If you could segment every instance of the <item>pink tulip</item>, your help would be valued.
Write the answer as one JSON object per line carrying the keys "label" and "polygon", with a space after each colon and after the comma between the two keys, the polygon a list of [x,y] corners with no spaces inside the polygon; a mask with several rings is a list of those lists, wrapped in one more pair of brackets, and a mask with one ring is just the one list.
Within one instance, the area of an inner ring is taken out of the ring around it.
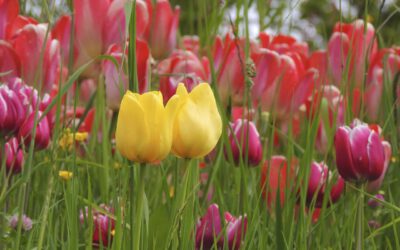
{"label": "pink tulip", "polygon": [[8,27],[14,20],[17,16],[19,12],[19,5],[18,0],[0,0],[0,40],[5,39],[6,37],[6,31]]}
{"label": "pink tulip", "polygon": [[[47,116],[44,116],[42,120],[37,123],[34,139],[35,145],[35,149],[40,150],[47,148],[50,143],[51,132]],[[18,136],[20,141],[24,143],[25,147],[29,148],[32,138],[32,134],[34,126],[35,118],[35,113],[31,113],[24,122],[19,130]],[[38,111],[36,120],[42,116],[42,112]]]}
{"label": "pink tulip", "polygon": [[196,238],[195,245],[196,249],[212,249],[216,246],[220,249],[225,249],[225,247],[230,250],[235,249],[235,250],[240,249],[241,243],[245,235],[247,228],[247,216],[237,218],[233,217],[229,212],[225,212],[224,217],[226,226],[225,237],[221,234],[223,231],[223,226],[221,223],[220,213],[219,208],[217,204],[213,204],[209,206],[209,207],[205,215],[201,218],[196,226]]}
{"label": "pink tulip", "polygon": [[177,5],[173,11],[168,0],[156,0],[155,5],[152,4],[152,0],[146,0],[147,6],[149,13],[150,24],[147,29],[146,32],[147,37],[151,51],[152,56],[156,59],[162,59],[168,57],[172,51],[176,48],[178,27],[179,23],[180,9]]}
{"label": "pink tulip", "polygon": [[[108,49],[107,54],[115,58],[119,64],[117,68],[113,61],[107,60],[103,62],[102,67],[105,76],[106,92],[107,103],[108,107],[118,111],[122,96],[128,88],[127,62],[128,50],[126,49],[124,54],[122,47],[116,44],[112,44]],[[138,39],[136,41],[136,54],[139,92],[143,93],[148,90],[149,86],[150,60],[150,52],[147,43],[142,40]]]}
{"label": "pink tulip", "polygon": [[50,35],[46,38],[46,33],[47,25],[43,24],[28,24],[18,31],[12,40],[12,45],[21,62],[21,75],[24,81],[29,85],[33,85],[43,93],[48,93],[57,82],[59,75],[58,75],[60,63],[59,44],[57,40],[53,40]]}
{"label": "pink tulip", "polygon": [[182,37],[182,43],[180,47],[180,49],[190,51],[194,53],[195,55],[199,56],[200,54],[200,41],[198,36],[189,36],[187,35]]}
{"label": "pink tulip", "polygon": [[205,56],[200,60],[195,54],[190,51],[176,50],[166,59],[161,61],[158,66],[157,69],[159,76],[160,86],[160,90],[163,94],[164,102],[166,102],[175,94],[177,87],[179,83],[183,83],[189,91],[197,85],[202,82],[208,82],[210,77],[209,61]]}
{"label": "pink tulip", "polygon": [[382,144],[384,148],[385,158],[384,167],[383,171],[379,177],[379,178],[373,181],[369,181],[367,184],[366,189],[369,193],[375,193],[379,191],[383,182],[384,178],[389,166],[392,152],[391,147],[391,145],[386,141],[382,141]]}
{"label": "pink tulip", "polygon": [[[92,243],[94,247],[107,246],[111,245],[113,234],[111,233],[115,228],[115,220],[111,218],[107,215],[102,213],[99,211],[92,209],[93,224],[93,228]],[[85,207],[85,211],[81,211],[79,217],[81,224],[84,224],[86,220],[88,220],[89,213],[88,211],[88,207]],[[113,215],[114,210],[108,206],[101,204],[100,208]]]}
{"label": "pink tulip", "polygon": [[254,85],[252,91],[252,96],[255,103],[260,105],[264,111],[275,112],[278,119],[287,119],[290,114],[297,112],[299,108],[305,101],[315,87],[316,82],[317,72],[314,68],[307,69],[307,63],[308,47],[302,43],[296,42],[294,38],[283,36],[271,37],[265,33],[261,33],[260,37],[262,49],[256,50],[252,53],[252,57],[256,65],[256,76],[254,79]]}
{"label": "pink tulip", "polygon": [[366,112],[369,117],[374,120],[377,120],[381,105],[381,99],[383,94],[384,86],[384,79],[389,82],[392,83],[396,74],[400,69],[400,50],[397,48],[390,48],[386,49],[383,49],[376,53],[373,59],[369,68],[365,90],[365,98]]}
{"label": "pink tulip", "polygon": [[[327,188],[328,182],[332,181],[332,174],[329,170],[326,164],[322,162],[321,163],[313,162],[311,165],[307,193],[307,202],[311,204],[315,198],[315,207],[321,207],[322,205],[325,194]],[[332,186],[329,195],[328,205],[330,202],[335,203],[340,197],[343,191],[344,187],[344,180],[339,176],[335,183]]]}
{"label": "pink tulip", "polygon": [[[364,20],[357,20],[350,24],[337,23],[334,28],[333,33],[328,44],[328,50],[329,66],[337,87],[342,84],[342,80],[347,81],[354,81],[356,86],[361,86],[363,82],[366,67],[374,56],[377,50],[377,43],[375,39],[375,32],[374,28],[370,23],[364,24]],[[342,75],[347,72],[346,76]]]}
{"label": "pink tulip", "polygon": [[2,85],[0,88],[0,133],[4,135],[4,134],[8,134],[16,132],[22,124],[25,118],[27,111],[25,106],[23,102],[19,98],[15,91],[11,89],[6,85]]}
{"label": "pink tulip", "polygon": [[[238,119],[233,123],[232,128],[233,134],[229,129],[229,136],[230,146],[235,164],[239,165],[242,158],[244,162],[244,164],[248,164],[253,166],[257,166],[261,162],[262,158],[262,146],[259,134],[256,127],[253,122],[249,121],[245,119]],[[228,148],[224,151],[230,150]],[[245,162],[247,159],[248,163]]]}
{"label": "pink tulip", "polygon": [[14,137],[13,137],[7,141],[4,146],[3,151],[0,146],[0,151],[0,159],[2,163],[2,156],[1,154],[3,154],[5,158],[5,164],[7,172],[12,172],[13,174],[17,174],[21,172],[23,167],[24,157],[23,151],[19,146],[18,140]]}
{"label": "pink tulip", "polygon": [[385,152],[384,147],[378,133],[371,129],[365,124],[358,124],[356,123],[350,127],[346,126],[342,126],[337,129],[335,136],[336,162],[339,173],[345,180],[358,182],[373,181],[378,179],[384,171],[385,159]]}

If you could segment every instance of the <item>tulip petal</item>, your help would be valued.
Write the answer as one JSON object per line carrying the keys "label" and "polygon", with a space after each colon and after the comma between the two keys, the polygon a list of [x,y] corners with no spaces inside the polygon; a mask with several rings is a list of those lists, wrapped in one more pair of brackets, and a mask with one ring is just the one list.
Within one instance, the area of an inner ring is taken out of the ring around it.
{"label": "tulip petal", "polygon": [[383,173],[385,162],[385,151],[383,146],[381,140],[376,132],[372,131],[368,139],[367,149],[367,153],[369,160],[369,171],[368,180],[372,181],[378,179],[381,175]]}
{"label": "tulip petal", "polygon": [[143,152],[150,139],[150,134],[149,129],[146,125],[146,119],[144,110],[140,104],[138,95],[128,91],[124,96],[122,100],[120,109],[118,117],[116,132],[116,145],[121,154],[130,160],[135,161],[141,161],[144,159],[140,159],[140,153]]}
{"label": "tulip petal", "polygon": [[350,128],[346,127],[339,127],[335,135],[335,139],[336,161],[337,167],[340,174],[344,179],[349,180],[358,178],[358,174],[354,166],[351,148],[350,140],[349,136]]}

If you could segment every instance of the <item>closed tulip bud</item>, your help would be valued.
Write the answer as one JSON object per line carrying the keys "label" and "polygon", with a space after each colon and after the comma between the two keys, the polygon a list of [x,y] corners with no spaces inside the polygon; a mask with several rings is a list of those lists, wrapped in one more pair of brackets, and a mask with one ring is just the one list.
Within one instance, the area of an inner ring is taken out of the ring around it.
{"label": "closed tulip bud", "polygon": [[385,156],[384,147],[378,133],[371,129],[365,124],[354,124],[352,127],[342,126],[337,129],[334,140],[336,152],[336,162],[339,173],[345,180],[358,182],[373,181],[379,178],[382,174],[384,170]]}
{"label": "closed tulip bud", "polygon": [[[40,150],[47,148],[50,142],[50,129],[48,120],[46,115],[43,119],[39,121],[40,117],[42,116],[42,112],[38,110],[37,116],[38,122],[36,128],[36,133],[34,138],[35,142],[35,149]],[[25,147],[29,148],[32,138],[32,133],[34,128],[35,118],[35,113],[31,113],[22,125],[19,131],[18,135],[20,139],[25,145]]]}
{"label": "closed tulip bud", "polygon": [[257,166],[262,159],[262,147],[259,134],[256,127],[253,122],[249,121],[245,119],[237,119],[232,126],[233,133],[229,134],[230,145],[232,152],[233,158],[236,164],[240,164],[240,159],[247,160],[249,165]]}
{"label": "closed tulip bud", "polygon": [[116,144],[117,148],[122,155],[132,161],[144,163],[155,163],[165,158],[171,150],[172,138],[172,134],[171,125],[173,116],[172,115],[173,110],[164,106],[161,92],[148,92],[142,95],[128,91],[124,96],[121,103],[118,118],[116,132]]}
{"label": "closed tulip bud", "polygon": [[[311,164],[310,175],[308,184],[307,195],[307,202],[311,203],[316,198],[315,207],[321,207],[325,193],[330,181],[332,181],[332,174],[329,170],[327,166],[323,162],[319,163],[314,162]],[[330,192],[329,196],[329,200],[333,203],[337,201],[340,197],[343,191],[344,187],[344,181],[340,175],[334,184],[333,182]]]}
{"label": "closed tulip bud", "polygon": [[18,140],[14,137],[4,144],[4,151],[0,151],[0,165],[2,162],[2,158],[3,160],[1,153],[5,158],[5,164],[7,172],[11,172],[15,174],[17,174],[21,172],[23,166],[24,158],[23,151],[19,146]]}
{"label": "closed tulip bud", "polygon": [[167,104],[167,109],[174,111],[173,132],[172,152],[176,155],[183,158],[199,158],[208,154],[216,145],[222,133],[222,122],[211,87],[206,83],[198,84],[189,94],[184,86],[181,82],[177,89],[176,95],[171,98]]}
{"label": "closed tulip bud", "polygon": [[[236,249],[234,250],[240,249],[241,243],[243,238],[246,233],[247,227],[247,216],[240,216],[237,218],[233,217],[229,212],[225,212],[225,221],[227,224],[226,229],[227,227],[226,232],[227,236],[226,239],[228,242],[228,249]],[[220,242],[220,247],[223,248],[224,246],[223,242],[224,243],[221,239]]]}

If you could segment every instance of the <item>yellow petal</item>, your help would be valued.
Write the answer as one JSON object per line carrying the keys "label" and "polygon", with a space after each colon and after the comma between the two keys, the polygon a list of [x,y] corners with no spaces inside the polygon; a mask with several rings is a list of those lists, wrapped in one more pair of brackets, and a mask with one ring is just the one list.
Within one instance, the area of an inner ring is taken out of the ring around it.
{"label": "yellow petal", "polygon": [[181,97],[187,97],[188,95],[187,89],[186,88],[184,84],[183,83],[179,83],[176,91],[176,95],[177,95]]}
{"label": "yellow petal", "polygon": [[145,115],[144,111],[139,102],[139,95],[128,91],[124,96],[121,103],[118,118],[116,132],[116,144],[117,148],[123,156],[133,161],[139,161],[138,156],[142,153],[143,149],[148,143],[150,135],[149,130],[146,124]]}

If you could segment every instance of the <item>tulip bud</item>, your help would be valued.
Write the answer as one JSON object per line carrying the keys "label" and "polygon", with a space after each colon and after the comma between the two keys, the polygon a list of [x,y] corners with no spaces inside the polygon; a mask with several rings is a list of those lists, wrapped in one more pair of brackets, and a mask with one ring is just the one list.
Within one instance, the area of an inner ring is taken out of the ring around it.
{"label": "tulip bud", "polygon": [[[99,247],[100,245],[105,246],[109,246],[111,243],[113,236],[114,236],[115,220],[104,214],[94,209],[92,212],[93,221],[93,225],[94,229],[93,230],[92,243],[94,247]],[[79,217],[81,224],[85,224],[85,220],[89,215],[87,206],[85,210],[80,212],[80,216]],[[113,209],[103,204],[99,206],[108,213],[113,214]]]}
{"label": "tulip bud", "polygon": [[345,180],[358,182],[373,181],[379,178],[382,174],[384,170],[385,156],[384,147],[378,133],[371,129],[365,124],[355,124],[352,128],[347,126],[342,126],[337,129],[335,136],[336,162],[339,173]]}
{"label": "tulip bud", "polygon": [[237,119],[232,126],[233,133],[229,133],[230,146],[232,151],[234,161],[237,166],[240,162],[240,159],[247,160],[249,165],[257,166],[262,159],[262,147],[259,134],[256,127],[253,122],[249,121],[245,119]]}
{"label": "tulip bud", "polygon": [[[36,128],[36,133],[34,138],[35,142],[35,149],[40,150],[47,148],[50,142],[50,132],[49,123],[46,115],[41,121],[38,120],[38,122]],[[35,113],[31,113],[22,125],[18,133],[19,139],[26,145],[24,146],[28,148],[31,142],[32,138],[32,133],[34,128],[35,118]],[[41,118],[43,112],[39,111],[38,111],[37,115],[37,119]]]}
{"label": "tulip bud", "polygon": [[[29,217],[24,214],[21,216],[22,222],[22,229],[25,231],[30,231],[32,228],[32,221]],[[19,222],[19,218],[18,214],[16,214],[12,216],[9,221],[9,225],[12,229],[17,230]]]}
{"label": "tulip bud", "polygon": [[[237,218],[233,217],[229,212],[225,212],[225,222],[227,223],[226,230],[227,237],[226,238],[228,241],[228,249],[239,249],[243,238],[246,233],[247,227],[247,216],[240,216]],[[220,240],[220,247],[223,248],[224,246],[224,242]]]}
{"label": "tulip bud", "polygon": [[4,146],[4,152],[2,151],[0,152],[0,167],[2,163],[2,156],[1,154],[3,154],[5,158],[5,164],[7,172],[11,171],[15,174],[20,173],[22,169],[24,159],[23,150],[19,148],[19,144],[17,139],[13,136]]}
{"label": "tulip bud", "polygon": [[189,93],[187,91],[184,85],[180,83],[177,89],[176,95],[171,98],[167,104],[167,110],[171,110],[171,114],[174,113],[173,118],[173,137],[172,150],[175,155],[184,158],[199,158],[208,154],[216,145],[222,133],[222,122],[211,87],[208,83],[202,83],[198,85]]}
{"label": "tulip bud", "polygon": [[[327,166],[323,162],[319,163],[314,162],[311,164],[310,175],[308,184],[307,195],[307,203],[311,203],[315,197],[316,201],[315,206],[317,207],[321,207],[327,186],[328,182],[332,180],[332,174],[329,170]],[[340,197],[342,193],[344,186],[344,180],[339,176],[336,182],[332,186],[330,192],[330,196],[329,200],[333,203],[337,201]]]}

